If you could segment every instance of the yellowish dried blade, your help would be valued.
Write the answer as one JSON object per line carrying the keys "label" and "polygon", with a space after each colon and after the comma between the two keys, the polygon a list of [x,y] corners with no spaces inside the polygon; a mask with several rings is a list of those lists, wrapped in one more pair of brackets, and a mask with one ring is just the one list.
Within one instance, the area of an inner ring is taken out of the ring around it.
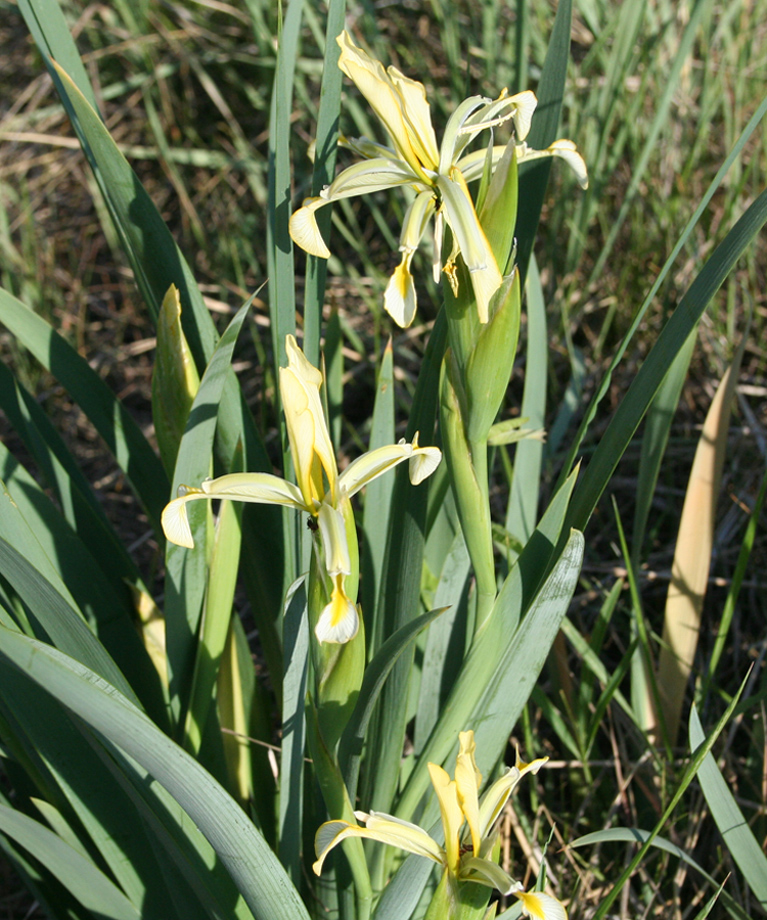
{"label": "yellowish dried blade", "polygon": [[718,388],[707,415],[698,444],[683,506],[666,605],[658,678],[665,724],[669,741],[673,746],[677,737],[684,698],[698,643],[702,608],[708,580],[714,531],[714,520],[726,450],[730,413],[745,343],[744,338]]}

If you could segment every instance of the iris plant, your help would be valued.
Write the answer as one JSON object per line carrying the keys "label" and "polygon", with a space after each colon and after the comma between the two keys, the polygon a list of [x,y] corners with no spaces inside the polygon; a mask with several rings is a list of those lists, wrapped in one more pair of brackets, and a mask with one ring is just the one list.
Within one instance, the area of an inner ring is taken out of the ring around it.
{"label": "iris plant", "polygon": [[364,453],[339,474],[320,396],[322,374],[306,358],[291,335],[285,340],[289,366],[280,370],[280,391],[297,485],[270,473],[234,473],[204,481],[199,488],[180,485],[177,497],[163,510],[162,523],[167,540],[192,549],[194,545],[186,508],[188,502],[200,499],[225,499],[287,506],[308,513],[316,523],[321,539],[325,569],[332,582],[330,601],[320,615],[314,631],[320,642],[344,643],[356,636],[359,623],[357,607],[345,591],[345,580],[352,572],[345,517],[348,500],[368,483],[405,460],[409,460],[409,473],[412,484],[418,484],[432,473],[442,457],[437,447],[419,447],[417,434],[411,444],[404,441]]}
{"label": "iris plant", "polygon": [[[479,221],[467,183],[481,177],[488,155],[493,168],[506,149],[503,145],[465,155],[466,148],[479,133],[511,120],[515,129],[517,162],[552,156],[563,157],[573,168],[582,186],[587,186],[586,166],[571,140],[558,140],[545,150],[533,150],[524,143],[537,102],[530,90],[509,97],[505,89],[496,100],[473,95],[462,102],[448,120],[441,145],[437,144],[424,85],[405,76],[393,65],[387,68],[354,44],[346,30],[337,39],[341,49],[339,67],[353,81],[377,115],[390,139],[388,147],[365,138],[345,140],[344,144],[364,159],[343,170],[317,197],[306,199],[290,220],[290,232],[294,242],[312,255],[328,259],[330,252],[319,231],[315,211],[334,201],[398,186],[409,187],[416,193],[406,212],[400,236],[401,259],[386,288],[384,306],[400,326],[409,326],[416,312],[416,290],[410,268],[414,253],[433,217],[435,221],[433,271],[436,282],[442,267],[453,287],[457,289],[456,257],[460,253],[469,271],[480,322],[488,322],[490,301],[500,286],[503,276]],[[452,248],[443,267],[441,257],[445,222],[452,232]]]}
{"label": "iris plant", "polygon": [[443,847],[420,827],[387,814],[354,812],[361,825],[341,820],[328,821],[318,829],[315,841],[317,859],[312,868],[318,876],[329,851],[345,839],[355,837],[371,839],[431,859],[439,865],[453,883],[474,882],[519,898],[525,915],[541,920],[567,920],[566,909],[556,898],[541,892],[524,892],[522,885],[505,872],[492,857],[498,837],[499,819],[506,803],[522,777],[528,773],[536,773],[548,758],[537,759],[530,763],[520,762],[518,751],[515,765],[489,787],[480,799],[478,793],[483,779],[474,759],[475,745],[473,731],[459,733],[459,749],[453,781],[442,767],[432,763],[428,765],[432,783],[439,801],[445,842]]}

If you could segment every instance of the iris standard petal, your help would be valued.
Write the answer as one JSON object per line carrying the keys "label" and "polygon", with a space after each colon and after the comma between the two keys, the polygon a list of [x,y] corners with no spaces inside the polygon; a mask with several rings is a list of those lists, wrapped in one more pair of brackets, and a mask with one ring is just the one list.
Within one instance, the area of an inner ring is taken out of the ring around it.
{"label": "iris standard petal", "polygon": [[523,914],[535,920],[567,920],[567,912],[564,906],[554,897],[541,892],[512,891],[511,893],[521,901]]}
{"label": "iris standard petal", "polygon": [[439,159],[439,152],[431,118],[430,106],[427,100],[425,88],[423,84],[404,75],[395,66],[390,66],[386,71],[402,101],[402,115],[411,145],[421,164],[427,169],[436,170]]}
{"label": "iris standard petal", "polygon": [[459,805],[467,823],[473,852],[475,856],[479,856],[481,845],[481,840],[479,820],[479,809],[477,788],[475,775],[468,757],[464,754],[458,754],[455,770],[455,781]]}
{"label": "iris standard petal", "polygon": [[516,764],[490,786],[483,795],[480,802],[480,821],[481,835],[485,837],[490,834],[506,803],[522,777],[528,773],[536,774],[543,764],[547,763],[548,757],[541,758],[529,763],[523,763],[520,759],[517,751]]}
{"label": "iris standard petal", "polygon": [[322,375],[306,358],[292,335],[287,335],[286,340],[286,350],[289,363],[287,368],[280,368],[280,390],[288,435],[299,487],[307,505],[311,507],[323,499],[325,492],[321,474],[324,469],[331,495],[335,498],[338,474],[334,450],[330,437],[319,392],[323,380]]}
{"label": "iris standard petal", "polygon": [[403,98],[395,87],[391,77],[380,62],[372,58],[354,44],[345,29],[336,39],[341,51],[338,64],[340,68],[355,84],[383,124],[394,146],[419,177],[424,178],[421,164],[417,150],[413,148],[409,130],[403,115]]}
{"label": "iris standard petal", "polygon": [[443,768],[433,763],[428,763],[427,766],[432,784],[438,799],[444,832],[447,866],[450,872],[457,876],[460,858],[460,831],[463,820],[463,814],[460,806],[455,782],[450,780],[449,776]]}
{"label": "iris standard petal", "polygon": [[480,827],[478,791],[482,781],[482,776],[477,767],[475,759],[475,744],[473,731],[459,733],[459,752],[456,759],[455,780],[459,803],[467,823],[474,856],[479,856],[481,847],[481,831]]}

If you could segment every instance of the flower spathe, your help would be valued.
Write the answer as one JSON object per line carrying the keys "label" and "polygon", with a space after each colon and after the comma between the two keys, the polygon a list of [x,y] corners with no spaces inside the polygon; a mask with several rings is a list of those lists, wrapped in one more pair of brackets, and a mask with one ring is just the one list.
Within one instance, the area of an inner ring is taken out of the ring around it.
{"label": "flower spathe", "polygon": [[497,838],[498,820],[508,799],[523,776],[536,773],[548,758],[542,758],[523,764],[517,751],[516,763],[479,798],[478,794],[482,779],[475,760],[474,731],[460,732],[454,779],[440,766],[429,762],[428,767],[432,783],[439,802],[445,841],[442,847],[421,827],[387,814],[354,812],[361,825],[341,820],[328,821],[318,829],[315,840],[316,860],[312,868],[318,876],[330,850],[345,839],[353,837],[365,838],[396,847],[433,860],[458,882],[474,882],[499,890],[502,894],[513,895],[520,900],[524,914],[537,920],[567,920],[566,909],[555,897],[539,892],[527,892],[491,858]]}
{"label": "flower spathe", "polygon": [[307,360],[292,335],[285,340],[289,366],[280,369],[280,392],[298,485],[269,473],[233,473],[205,481],[197,488],[181,485],[177,497],[167,505],[162,514],[162,525],[167,539],[181,546],[193,549],[194,543],[187,515],[187,504],[198,499],[225,499],[287,506],[309,514],[316,519],[322,543],[325,568],[332,584],[330,601],[322,611],[314,629],[319,642],[344,643],[356,636],[359,623],[358,609],[345,592],[345,578],[352,573],[343,508],[345,502],[368,483],[405,460],[409,461],[410,481],[416,485],[429,476],[441,461],[441,451],[435,447],[419,447],[417,433],[410,444],[404,441],[364,453],[339,474],[320,396],[323,375]]}
{"label": "flower spathe", "polygon": [[[390,147],[364,138],[345,140],[344,144],[364,159],[345,169],[316,197],[306,199],[290,219],[290,233],[295,243],[313,255],[327,259],[331,254],[317,226],[315,212],[330,202],[399,186],[408,186],[416,192],[403,221],[399,244],[402,257],[386,288],[383,305],[401,327],[411,325],[417,305],[410,265],[414,254],[432,218],[435,222],[434,276],[437,281],[442,267],[455,284],[454,258],[460,253],[468,269],[481,323],[488,322],[490,301],[502,282],[501,272],[479,220],[466,183],[480,176],[487,151],[464,155],[465,148],[481,132],[511,120],[520,143],[527,137],[537,100],[530,90],[509,96],[505,89],[496,100],[474,95],[463,101],[448,120],[441,145],[437,144],[424,84],[404,76],[396,67],[385,67],[354,44],[346,30],[336,39],[341,49],[339,67],[353,81],[377,115],[389,137]],[[530,149],[522,142],[516,148],[517,161],[560,155],[573,167],[582,185],[587,185],[586,166],[571,141],[559,140],[543,151]],[[453,250],[444,266],[440,265],[444,222],[453,233]],[[493,166],[504,148],[493,148]]]}

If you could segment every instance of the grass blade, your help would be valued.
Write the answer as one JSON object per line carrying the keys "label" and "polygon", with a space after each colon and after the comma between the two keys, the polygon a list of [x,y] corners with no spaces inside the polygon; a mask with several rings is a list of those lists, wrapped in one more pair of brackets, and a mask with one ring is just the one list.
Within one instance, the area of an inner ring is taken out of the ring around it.
{"label": "grass blade", "polygon": [[740,218],[711,256],[676,308],[632,382],[620,406],[608,425],[574,494],[568,518],[568,525],[580,529],[585,527],[595,506],[673,361],[733,266],[767,220],[767,191],[763,191]]}
{"label": "grass blade", "polygon": [[108,387],[82,357],[47,323],[4,290],[0,289],[0,320],[22,345],[29,350],[40,363],[56,377],[94,425],[129,481],[157,532],[161,533],[159,522],[161,511],[168,497],[168,483],[161,463],[133,419]]}
{"label": "grass blade", "polygon": [[116,885],[88,859],[43,825],[13,809],[0,805],[0,831],[8,835],[32,854],[88,909],[104,920],[141,920],[142,912],[126,898]]}
{"label": "grass blade", "polygon": [[199,764],[155,727],[152,722],[115,689],[107,687],[95,674],[52,648],[20,634],[1,628],[0,633],[0,653],[101,735],[123,750],[163,785],[205,835],[228,870],[257,920],[308,920],[308,915],[297,893],[264,840],[236,803]]}
{"label": "grass blade", "polygon": [[[718,768],[713,756],[710,752],[704,760],[697,774],[704,796],[725,844],[763,910],[767,910],[767,859],[736,802],[728,785]],[[705,734],[694,706],[690,714],[689,733],[690,749],[694,750],[704,742]]]}
{"label": "grass blade", "polygon": [[[559,0],[556,15],[537,92],[538,104],[527,141],[532,148],[544,149],[556,140],[570,54],[570,44],[572,13],[572,0]],[[525,285],[529,261],[539,222],[551,166],[551,158],[543,158],[520,171],[520,199],[525,200],[525,208],[519,208],[515,232],[518,242],[517,262],[520,268],[520,284]]]}

